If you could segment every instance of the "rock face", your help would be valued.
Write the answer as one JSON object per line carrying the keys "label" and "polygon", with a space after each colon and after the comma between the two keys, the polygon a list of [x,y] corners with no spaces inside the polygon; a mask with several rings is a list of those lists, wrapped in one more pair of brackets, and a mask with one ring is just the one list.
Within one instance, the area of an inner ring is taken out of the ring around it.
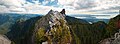
{"label": "rock face", "polygon": [[[104,39],[105,40],[100,41],[100,44],[120,44],[120,35],[117,35],[117,37]],[[115,35],[115,37],[117,33],[118,34],[117,32]],[[119,32],[119,34],[120,34],[120,33]]]}
{"label": "rock face", "polygon": [[[41,27],[46,27],[47,25],[48,28],[52,28],[53,25],[59,24],[61,23],[57,20],[63,19],[61,20],[65,20],[65,15],[66,14],[62,14],[57,11],[50,10],[47,15],[42,17],[37,23],[35,27],[36,27],[36,30]],[[65,22],[66,22],[67,21],[65,21]],[[49,26],[48,27],[48,25],[49,25]]]}
{"label": "rock face", "polygon": [[2,35],[0,35],[0,44],[11,44],[11,42],[6,36]]}
{"label": "rock face", "polygon": [[42,31],[40,30],[44,29],[45,32],[43,36],[47,38],[47,42],[50,44],[60,44],[58,43],[63,44],[71,43],[71,36],[69,28],[67,25],[67,21],[65,19],[65,10],[64,8],[61,12],[50,10],[47,15],[43,17],[35,24],[35,29],[33,37],[32,35],[32,40],[36,40],[37,41],[32,41],[32,44],[36,43],[37,44],[41,42],[42,40],[38,37],[36,37],[42,34],[38,33]]}

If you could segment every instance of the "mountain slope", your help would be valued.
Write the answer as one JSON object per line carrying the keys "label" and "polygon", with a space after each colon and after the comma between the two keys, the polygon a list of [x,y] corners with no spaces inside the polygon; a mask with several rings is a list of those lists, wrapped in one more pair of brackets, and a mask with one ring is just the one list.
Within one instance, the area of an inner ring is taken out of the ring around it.
{"label": "mountain slope", "polygon": [[106,36],[108,38],[106,38],[102,40],[101,40],[100,44],[120,44],[120,14],[115,17],[110,19],[110,20],[107,26],[106,31],[107,29]]}
{"label": "mountain slope", "polygon": [[10,40],[14,41],[16,44],[24,44],[20,42],[25,41],[27,40],[28,42],[29,39],[24,40],[23,37],[24,39],[26,35],[27,37],[30,33],[31,34],[29,30],[33,30],[35,26],[34,26],[37,21],[38,20],[42,17],[40,16],[37,17],[29,19],[31,20],[22,21],[24,22],[18,21],[10,28],[12,30],[10,31],[6,34]]}
{"label": "mountain slope", "polygon": [[[57,43],[62,43],[60,44],[64,43],[62,44],[71,43],[71,38],[72,40],[71,35],[69,29],[69,28],[66,23],[67,23],[65,19],[65,14],[63,13],[63,14],[57,11],[55,11],[51,10],[50,12],[49,10],[49,13],[41,18],[40,17],[32,18],[31,19],[24,22],[18,22],[14,25],[13,25],[11,29],[13,29],[9,32],[8,32],[7,36],[13,41],[17,44],[38,44],[46,41],[48,43],[52,43],[56,44]],[[64,11],[63,9],[62,13],[63,11]]]}
{"label": "mountain slope", "polygon": [[[32,40],[36,40],[35,43],[37,43],[37,44],[41,42],[42,41],[41,38],[41,34],[40,35],[39,30],[41,32],[42,28],[45,32],[43,36],[43,37],[47,37],[48,40],[47,41],[48,43],[57,44],[59,43],[64,44],[71,43],[71,37],[70,33],[69,28],[66,23],[67,23],[65,19],[65,14],[59,13],[58,11],[54,11],[50,10],[47,15],[43,17],[39,20],[38,21],[35,25],[35,29],[33,33],[36,34],[31,37],[33,37]],[[32,41],[33,43],[34,44],[34,41]],[[64,9],[63,10],[64,12]],[[39,38],[39,36],[40,36],[40,37]]]}
{"label": "mountain slope", "polygon": [[33,17],[39,16],[41,15],[33,14],[23,14],[11,13],[0,13],[0,34],[5,34],[9,31],[11,30],[9,29],[11,26],[12,25],[19,20],[24,21],[25,21]]}
{"label": "mountain slope", "polygon": [[68,24],[78,24],[76,23],[85,24],[89,24],[86,20],[74,18],[74,17],[66,16],[65,19],[68,20],[66,21],[70,23]]}
{"label": "mountain slope", "polygon": [[109,37],[113,36],[117,31],[118,33],[118,31],[120,28],[120,14],[115,17],[110,19],[110,20],[106,29],[107,29],[108,32],[107,33]]}

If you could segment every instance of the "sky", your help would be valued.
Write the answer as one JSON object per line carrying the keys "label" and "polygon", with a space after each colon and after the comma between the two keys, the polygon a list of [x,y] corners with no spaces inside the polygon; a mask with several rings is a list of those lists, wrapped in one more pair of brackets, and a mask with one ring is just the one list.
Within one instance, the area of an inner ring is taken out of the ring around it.
{"label": "sky", "polygon": [[116,15],[117,13],[118,15],[118,10],[120,10],[120,0],[0,0],[0,13],[20,13],[35,14],[43,14],[43,15],[47,14],[47,12],[51,10],[52,8],[52,10],[61,11],[62,9],[66,9],[66,13],[67,15],[71,15],[78,14],[76,15],[82,14],[86,14],[91,15],[89,14],[96,15],[112,15],[109,17],[112,17]]}

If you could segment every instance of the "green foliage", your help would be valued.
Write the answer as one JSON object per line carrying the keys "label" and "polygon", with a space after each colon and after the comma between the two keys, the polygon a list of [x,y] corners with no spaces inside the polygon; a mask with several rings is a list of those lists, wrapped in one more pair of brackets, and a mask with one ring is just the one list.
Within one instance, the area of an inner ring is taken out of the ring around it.
{"label": "green foliage", "polygon": [[10,29],[11,29],[6,35],[12,42],[13,40],[15,44],[30,44],[31,42],[30,43],[31,39],[30,39],[33,34],[33,30],[35,29],[35,23],[42,17],[37,16],[39,17],[32,18],[28,20],[20,22],[19,21],[17,22],[13,25],[12,25]]}
{"label": "green foliage", "polygon": [[[118,30],[118,26],[120,26],[116,23],[119,23],[120,17],[120,15],[119,15],[114,18],[110,19],[109,23],[107,24],[101,21],[91,24],[83,23],[81,21],[75,20],[67,20],[70,28],[73,36],[72,36],[74,39],[73,44],[75,44],[79,42],[81,44],[97,44],[102,40],[106,38],[113,37],[113,36]],[[75,41],[76,40],[78,41]]]}
{"label": "green foliage", "polygon": [[106,31],[106,29],[105,31],[106,25],[104,22],[97,22],[92,24],[82,23],[79,22],[78,24],[78,21],[74,21],[76,20],[72,21],[72,22],[76,22],[77,23],[72,23],[68,22],[70,28],[73,36],[72,36],[74,39],[73,44],[98,44],[101,40],[105,38],[104,36],[106,35],[104,35]]}
{"label": "green foliage", "polygon": [[50,34],[52,35],[48,36],[48,40],[50,44],[54,43],[59,44],[64,44],[71,43],[71,38],[72,40],[71,35],[69,29],[65,23],[64,20],[60,20],[61,24],[62,25],[56,25],[52,28],[54,29],[51,29]]}
{"label": "green foliage", "polygon": [[72,29],[71,31],[72,37],[72,44],[80,44],[81,43],[80,39],[81,40],[75,33]]}
{"label": "green foliage", "polygon": [[110,37],[114,37],[112,36],[117,32],[119,28],[118,29],[119,25],[118,24],[120,19],[120,15],[117,16],[111,19],[110,20],[106,29],[106,31],[107,29],[106,36]]}
{"label": "green foliage", "polygon": [[38,30],[35,35],[35,40],[36,44],[42,43],[42,42],[46,41],[47,38],[45,36],[45,29],[41,28],[39,29]]}
{"label": "green foliage", "polygon": [[12,40],[11,43],[11,44],[15,44]]}

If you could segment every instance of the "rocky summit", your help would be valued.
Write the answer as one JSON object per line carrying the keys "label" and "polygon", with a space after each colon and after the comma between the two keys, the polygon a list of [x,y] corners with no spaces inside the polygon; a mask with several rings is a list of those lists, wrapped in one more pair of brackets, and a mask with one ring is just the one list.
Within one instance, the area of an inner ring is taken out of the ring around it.
{"label": "rocky summit", "polygon": [[[36,40],[35,43],[37,43],[41,42],[41,41],[40,37],[37,36],[41,36],[42,35],[38,32],[42,32],[40,31],[43,30],[45,31],[43,36],[46,38],[47,38],[47,42],[51,44],[55,44],[62,43],[64,44],[71,43],[71,36],[69,28],[67,25],[67,21],[65,19],[65,10],[64,8],[61,12],[50,10],[47,15],[43,17],[39,20],[38,21],[35,25],[35,33],[34,31],[35,36],[34,34],[32,38],[34,38],[31,40]],[[35,42],[33,41],[32,41],[33,43]],[[63,40],[63,38],[64,38],[64,39]]]}
{"label": "rocky summit", "polygon": [[[65,18],[65,14],[63,14],[57,11],[50,10],[47,15],[43,16],[38,22],[35,27],[36,27],[36,29],[40,28],[41,27],[46,27],[46,26],[49,28],[53,28],[51,27],[57,24],[60,25],[59,19],[60,20],[64,20],[66,23]],[[49,25],[50,26],[48,26],[48,25]]]}

